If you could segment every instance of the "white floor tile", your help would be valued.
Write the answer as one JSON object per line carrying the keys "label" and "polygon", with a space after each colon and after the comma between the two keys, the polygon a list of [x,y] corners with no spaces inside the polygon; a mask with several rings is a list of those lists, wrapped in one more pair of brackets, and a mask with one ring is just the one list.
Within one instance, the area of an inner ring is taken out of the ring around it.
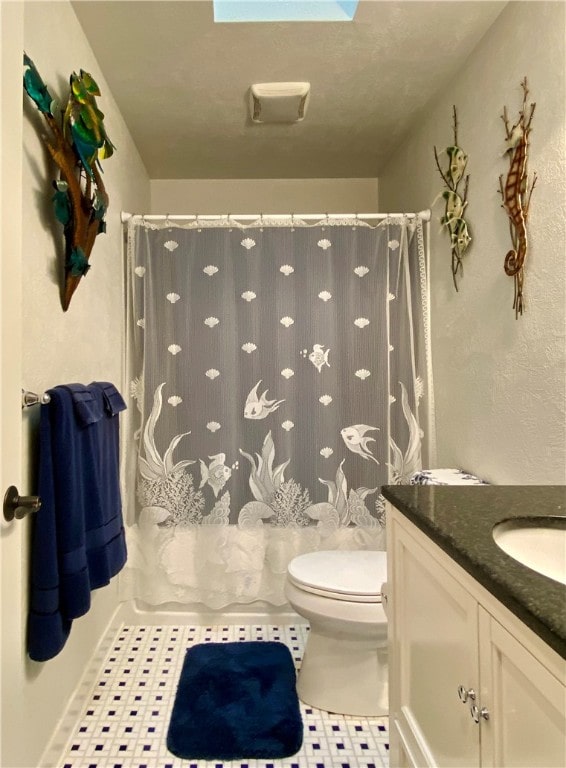
{"label": "white floor tile", "polygon": [[118,631],[102,664],[91,694],[73,731],[59,764],[63,768],[388,768],[388,718],[358,718],[332,714],[301,704],[304,727],[304,741],[301,750],[289,759],[270,761],[256,760],[228,762],[180,760],[166,749],[166,735],[178,681],[187,648],[202,642],[228,642],[254,640],[278,640],[288,645],[298,670],[308,631],[308,625],[299,623],[290,625],[211,626],[207,627],[124,625]]}

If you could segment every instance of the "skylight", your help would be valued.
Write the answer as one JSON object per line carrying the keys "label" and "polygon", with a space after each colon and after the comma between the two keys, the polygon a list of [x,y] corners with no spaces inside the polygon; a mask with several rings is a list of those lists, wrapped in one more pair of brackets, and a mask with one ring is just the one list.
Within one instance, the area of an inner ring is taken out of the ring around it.
{"label": "skylight", "polygon": [[313,21],[317,22],[326,21],[349,21],[353,20],[358,4],[358,0],[213,0],[215,22],[244,22]]}

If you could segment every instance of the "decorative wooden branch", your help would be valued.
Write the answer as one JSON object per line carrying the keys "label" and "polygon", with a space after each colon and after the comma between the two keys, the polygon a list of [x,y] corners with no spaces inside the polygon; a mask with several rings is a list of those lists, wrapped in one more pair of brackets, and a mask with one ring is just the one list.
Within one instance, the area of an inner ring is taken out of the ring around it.
{"label": "decorative wooden branch", "polygon": [[507,275],[514,277],[514,301],[515,317],[523,313],[523,297],[524,267],[528,246],[526,225],[532,193],[536,184],[537,177],[535,172],[529,185],[527,166],[527,160],[531,123],[537,103],[531,103],[527,117],[527,97],[529,92],[526,75],[521,84],[523,91],[523,103],[516,123],[510,126],[505,106],[501,117],[505,126],[507,148],[506,152],[509,156],[509,170],[504,184],[502,174],[499,178],[499,190],[503,200],[502,205],[508,215],[512,248],[505,256],[504,269]]}
{"label": "decorative wooden branch", "polygon": [[100,96],[99,88],[91,76],[82,70],[79,75],[72,73],[70,80],[70,92],[64,114],[49,92],[30,58],[24,52],[24,89],[40,110],[49,129],[49,135],[42,135],[49,154],[59,169],[60,178],[52,183],[55,190],[53,201],[56,218],[63,226],[65,241],[65,281],[62,296],[63,311],[68,309],[71,299],[81,279],[90,268],[89,258],[97,235],[105,230],[105,216],[109,201],[98,165],[99,160],[113,155],[114,147],[106,135],[103,120],[105,115],[97,108],[95,96]]}
{"label": "decorative wooden branch", "polygon": [[[453,105],[453,124],[454,144],[443,150],[448,154],[449,162],[448,169],[444,172],[441,167],[436,146],[434,148],[434,154],[437,168],[447,189],[438,196],[443,198],[445,202],[445,211],[440,220],[441,226],[446,227],[450,236],[452,260],[452,275],[455,288],[458,292],[457,275],[459,271],[463,277],[463,267],[462,258],[472,240],[467,222],[464,218],[464,211],[467,205],[467,198],[469,183],[469,175],[464,176],[467,164],[468,157],[458,144],[458,125],[456,107]],[[462,196],[458,191],[459,184],[464,177],[464,190]]]}

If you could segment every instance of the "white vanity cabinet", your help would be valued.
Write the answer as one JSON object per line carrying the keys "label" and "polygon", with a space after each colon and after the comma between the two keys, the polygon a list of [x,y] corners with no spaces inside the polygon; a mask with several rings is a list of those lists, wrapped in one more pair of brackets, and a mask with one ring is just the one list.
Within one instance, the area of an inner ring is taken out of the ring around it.
{"label": "white vanity cabinet", "polygon": [[390,713],[390,768],[433,766],[451,768],[472,768],[476,766],[540,768],[566,767],[566,662],[414,525],[388,502],[387,508],[388,564],[387,611],[389,627]]}

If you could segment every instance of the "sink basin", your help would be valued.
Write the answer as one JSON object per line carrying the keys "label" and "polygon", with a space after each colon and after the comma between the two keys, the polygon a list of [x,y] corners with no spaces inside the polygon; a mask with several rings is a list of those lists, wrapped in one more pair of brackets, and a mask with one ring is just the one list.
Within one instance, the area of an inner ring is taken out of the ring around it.
{"label": "sink basin", "polygon": [[507,554],[524,565],[541,574],[566,585],[566,518],[557,517],[555,518],[520,518],[503,521],[494,526],[492,533],[495,543]]}

